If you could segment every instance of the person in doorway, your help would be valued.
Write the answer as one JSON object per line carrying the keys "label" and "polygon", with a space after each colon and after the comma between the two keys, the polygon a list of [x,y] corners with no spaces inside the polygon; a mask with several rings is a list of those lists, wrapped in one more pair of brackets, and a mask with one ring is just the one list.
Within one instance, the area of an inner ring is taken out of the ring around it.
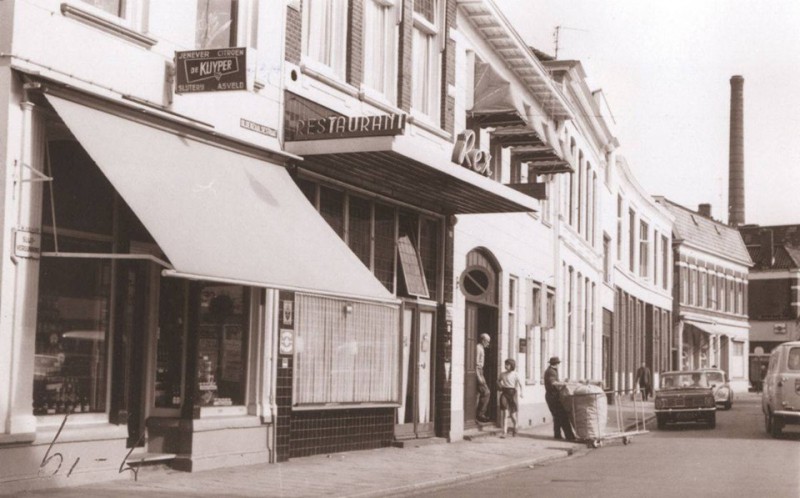
{"label": "person in doorway", "polygon": [[504,361],[505,371],[500,374],[497,384],[499,389],[501,390],[500,407],[502,411],[502,420],[503,432],[501,437],[505,437],[508,432],[507,425],[507,419],[510,418],[512,423],[510,430],[512,435],[516,437],[517,429],[517,419],[516,414],[518,410],[517,395],[522,399],[522,386],[516,371],[516,362],[512,359],[508,359]]}
{"label": "person in doorway", "polygon": [[636,384],[638,385],[641,392],[643,401],[647,401],[652,388],[652,375],[651,371],[644,361],[636,372]]}
{"label": "person in doorway", "polygon": [[476,369],[478,396],[476,418],[478,422],[485,423],[490,421],[486,414],[491,392],[484,375],[485,355],[485,350],[489,348],[490,342],[490,336],[483,332],[479,337],[479,341],[476,347]]}
{"label": "person in doorway", "polygon": [[565,384],[559,381],[558,368],[561,360],[557,357],[551,357],[549,361],[549,366],[545,371],[544,375],[545,389],[545,399],[553,419],[554,439],[576,440],[566,411],[560,401],[559,396],[559,387]]}

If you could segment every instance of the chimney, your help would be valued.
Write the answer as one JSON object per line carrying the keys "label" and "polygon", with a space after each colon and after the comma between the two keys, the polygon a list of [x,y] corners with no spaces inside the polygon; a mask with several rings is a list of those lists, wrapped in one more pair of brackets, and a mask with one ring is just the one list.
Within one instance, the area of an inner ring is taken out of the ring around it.
{"label": "chimney", "polygon": [[712,219],[712,213],[711,208],[712,210],[711,204],[705,203],[701,204],[699,204],[698,209],[698,213],[702,216],[707,218]]}
{"label": "chimney", "polygon": [[729,172],[729,201],[728,224],[734,227],[745,224],[744,160],[743,125],[743,90],[744,78],[738,74],[730,78],[731,89],[730,110]]}
{"label": "chimney", "polygon": [[774,242],[773,231],[770,229],[762,229],[760,232],[760,237],[761,257],[762,263],[770,267],[774,265]]}

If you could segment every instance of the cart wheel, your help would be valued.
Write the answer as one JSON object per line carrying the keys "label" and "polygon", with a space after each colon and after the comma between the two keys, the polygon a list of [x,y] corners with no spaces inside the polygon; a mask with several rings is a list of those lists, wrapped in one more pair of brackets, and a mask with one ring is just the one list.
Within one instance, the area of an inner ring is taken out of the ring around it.
{"label": "cart wheel", "polygon": [[632,439],[626,436],[627,437],[623,437],[622,441],[624,445],[627,445],[631,443],[632,441]]}
{"label": "cart wheel", "polygon": [[591,447],[597,449],[595,448],[599,448],[601,444],[599,440],[595,440],[591,441]]}

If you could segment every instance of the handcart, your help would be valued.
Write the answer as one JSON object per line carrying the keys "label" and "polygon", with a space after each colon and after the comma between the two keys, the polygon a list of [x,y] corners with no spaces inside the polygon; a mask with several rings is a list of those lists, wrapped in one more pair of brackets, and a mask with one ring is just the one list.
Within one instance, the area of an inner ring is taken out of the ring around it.
{"label": "handcart", "polygon": [[[577,441],[585,443],[591,448],[600,448],[606,441],[620,439],[624,445],[631,444],[633,436],[648,433],[645,423],[646,419],[642,397],[639,392],[605,391],[598,389],[588,393],[586,388],[581,392],[572,392],[562,396],[562,403],[569,416]],[[614,420],[608,423],[608,398],[613,397],[615,407],[614,414]],[[634,419],[626,421],[626,415],[632,415]]]}

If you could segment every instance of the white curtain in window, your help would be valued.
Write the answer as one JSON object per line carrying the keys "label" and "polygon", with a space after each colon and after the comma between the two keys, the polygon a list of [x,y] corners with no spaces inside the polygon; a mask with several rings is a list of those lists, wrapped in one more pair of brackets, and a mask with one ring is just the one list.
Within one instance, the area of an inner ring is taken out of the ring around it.
{"label": "white curtain in window", "polygon": [[374,403],[399,402],[399,372],[400,339],[398,308],[390,305],[356,302],[317,296],[296,294],[296,328],[297,344],[295,358],[295,386],[294,399],[297,404],[354,403]]}
{"label": "white curtain in window", "polygon": [[346,36],[347,18],[347,0],[305,0],[303,6],[305,20],[303,28],[303,53],[311,59],[328,67],[334,75],[342,79],[345,77],[347,42]]}
{"label": "white curtain in window", "polygon": [[395,5],[387,0],[366,0],[364,22],[364,84],[368,87],[381,93],[391,102],[395,101],[396,88],[397,84],[396,78],[397,52],[396,48],[397,32]]}

